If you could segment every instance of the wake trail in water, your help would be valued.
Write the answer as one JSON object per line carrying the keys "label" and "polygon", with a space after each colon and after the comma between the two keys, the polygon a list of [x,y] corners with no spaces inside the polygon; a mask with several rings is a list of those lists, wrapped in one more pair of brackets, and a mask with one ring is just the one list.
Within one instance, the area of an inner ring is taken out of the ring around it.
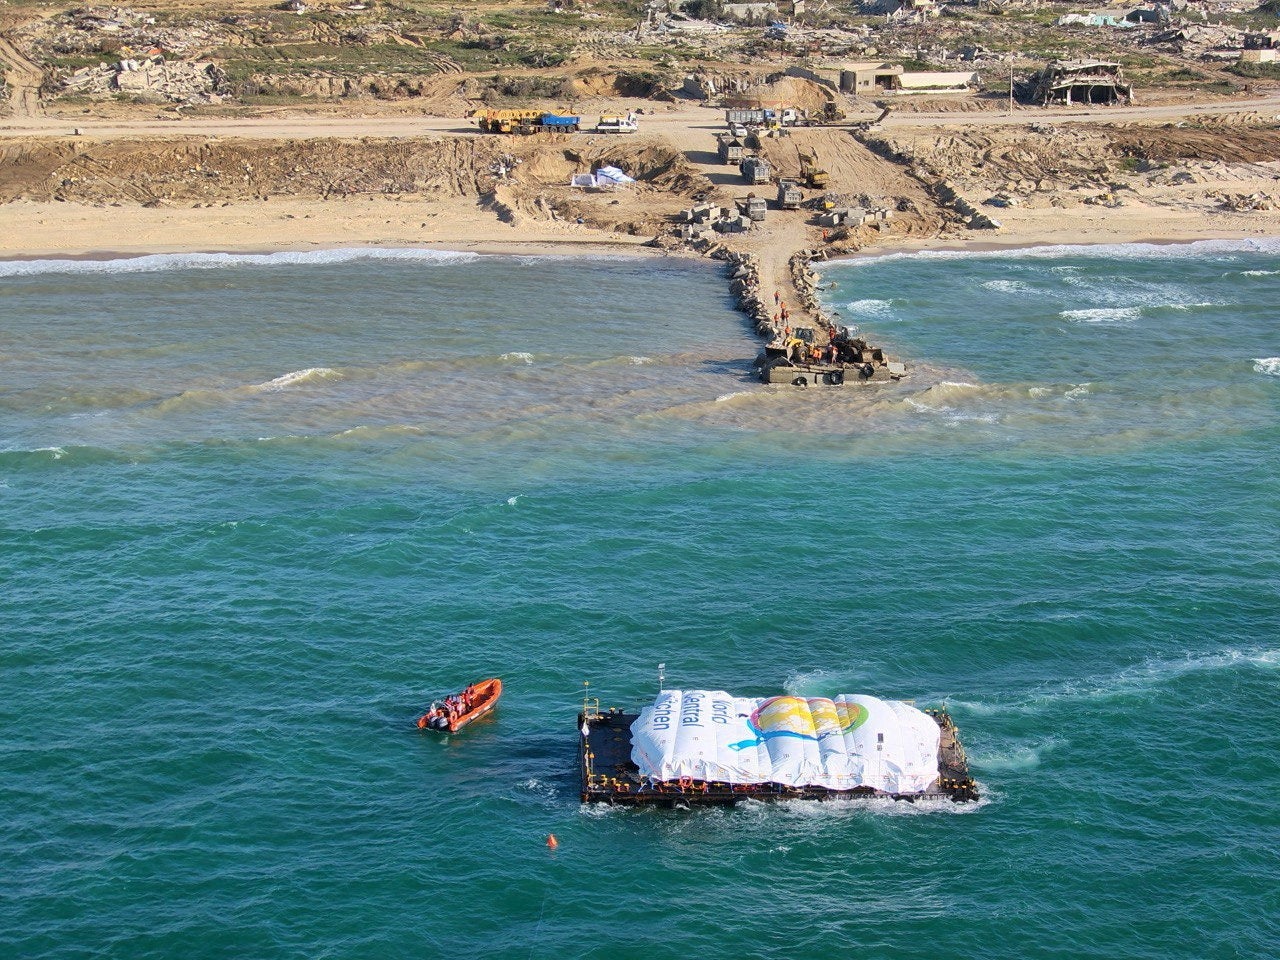
{"label": "wake trail in water", "polygon": [[1022,698],[989,702],[948,699],[947,704],[976,715],[1031,714],[1052,710],[1060,705],[1088,701],[1098,702],[1149,694],[1182,677],[1195,674],[1250,669],[1274,669],[1280,666],[1280,649],[1231,650],[1187,656],[1177,659],[1150,659],[1123,669],[1111,675],[1067,681],[1054,687],[1043,688]]}

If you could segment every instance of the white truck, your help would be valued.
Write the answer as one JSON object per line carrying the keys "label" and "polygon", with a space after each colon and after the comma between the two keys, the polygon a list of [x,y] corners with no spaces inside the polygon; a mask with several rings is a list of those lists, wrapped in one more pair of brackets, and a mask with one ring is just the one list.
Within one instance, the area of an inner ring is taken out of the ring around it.
{"label": "white truck", "polygon": [[634,133],[638,131],[638,124],[633,114],[624,115],[602,116],[597,124],[595,129],[597,133],[608,134],[619,134]]}

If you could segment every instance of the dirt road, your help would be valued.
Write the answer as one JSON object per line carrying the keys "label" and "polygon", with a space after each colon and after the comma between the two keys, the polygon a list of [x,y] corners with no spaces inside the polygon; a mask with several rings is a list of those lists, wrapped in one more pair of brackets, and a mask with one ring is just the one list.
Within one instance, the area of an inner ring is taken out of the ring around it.
{"label": "dirt road", "polygon": [[[15,115],[0,120],[0,136],[66,136],[76,127],[89,137],[106,138],[190,135],[272,139],[331,137],[409,138],[436,135],[459,135],[476,132],[475,124],[459,117],[407,116],[343,116],[285,111],[236,118],[188,116],[175,112],[147,119],[77,118],[42,115],[35,97],[40,78],[39,71],[0,37],[0,55],[15,65],[8,78],[23,106],[15,98]],[[972,126],[1002,126],[1049,122],[1114,123],[1120,121],[1161,121],[1193,116],[1209,116],[1245,113],[1280,114],[1280,92],[1266,97],[1194,104],[1063,110],[1018,107],[1015,112],[899,113],[888,116],[881,128],[965,125]],[[641,130],[667,137],[678,143],[692,134],[702,137],[723,129],[723,111],[707,107],[681,105],[671,108],[657,108],[641,118]],[[591,113],[617,110],[619,105],[634,105],[632,101],[599,104],[583,118],[590,121]],[[851,119],[872,119],[878,112],[869,106],[866,116]]]}
{"label": "dirt road", "polygon": [[8,68],[5,72],[5,81],[11,92],[11,104],[12,114],[15,119],[24,120],[39,116],[42,112],[38,94],[43,75],[39,67],[23,55],[7,36],[0,34],[0,61],[6,64]]}

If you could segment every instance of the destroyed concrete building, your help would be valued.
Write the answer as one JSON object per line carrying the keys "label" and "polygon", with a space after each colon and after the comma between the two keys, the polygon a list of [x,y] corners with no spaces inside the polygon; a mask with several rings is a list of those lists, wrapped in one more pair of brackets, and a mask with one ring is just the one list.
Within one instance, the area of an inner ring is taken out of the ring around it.
{"label": "destroyed concrete building", "polygon": [[922,19],[940,14],[940,9],[937,0],[866,0],[861,5],[864,11],[869,13],[900,17],[914,15]]}
{"label": "destroyed concrete building", "polygon": [[1280,52],[1280,30],[1271,33],[1255,34],[1250,34],[1245,37],[1239,59],[1243,62],[1250,63],[1275,63]]}
{"label": "destroyed concrete building", "polygon": [[124,59],[115,63],[83,68],[62,81],[60,92],[102,99],[122,94],[147,102],[216,103],[229,92],[226,74],[212,62],[166,61],[161,55],[144,59]]}
{"label": "destroyed concrete building", "polygon": [[1033,101],[1041,105],[1074,105],[1131,103],[1133,99],[1132,86],[1125,82],[1119,63],[1093,60],[1053,61],[1031,78]]}
{"label": "destroyed concrete building", "polygon": [[751,24],[765,23],[778,14],[777,4],[773,2],[744,2],[740,3],[722,3],[721,8],[721,16],[725,19]]}

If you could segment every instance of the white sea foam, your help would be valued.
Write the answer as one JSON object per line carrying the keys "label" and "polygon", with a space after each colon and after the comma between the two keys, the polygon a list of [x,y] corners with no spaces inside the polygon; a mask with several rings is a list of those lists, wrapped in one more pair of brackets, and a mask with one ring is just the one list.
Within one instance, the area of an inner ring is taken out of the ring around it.
{"label": "white sea foam", "polygon": [[839,683],[830,672],[820,668],[812,671],[795,672],[787,676],[782,686],[785,692],[794,696],[808,696],[816,689],[822,689],[831,692],[840,692],[830,690],[833,684]]}
{"label": "white sea foam", "polygon": [[1250,277],[1259,277],[1280,275],[1280,270],[1248,270],[1239,272],[1239,275]]}
{"label": "white sea foam", "polygon": [[982,398],[991,388],[964,381],[943,381],[912,397],[905,398],[903,402],[907,407],[920,413],[941,417],[952,426],[967,423],[997,423],[1001,420],[997,412],[972,409],[974,401]]}
{"label": "white sea foam", "polygon": [[32,452],[48,452],[53,460],[62,460],[66,455],[66,449],[57,445],[52,447],[45,447],[37,448]]}
{"label": "white sea foam", "polygon": [[1049,395],[1052,391],[1048,388],[1042,387],[1032,387],[1028,389],[1028,395],[1033,398],[1042,398]]}
{"label": "white sea foam", "polygon": [[862,299],[845,304],[845,309],[861,317],[869,317],[879,319],[888,319],[894,317],[892,300]]}
{"label": "white sea foam", "polygon": [[896,800],[887,797],[820,800],[788,800],[773,802],[750,800],[741,802],[732,814],[736,818],[775,822],[824,820],[871,816],[911,816],[944,814],[961,815],[976,813],[994,800],[979,782],[979,800],[966,803],[957,803],[942,797],[922,798],[913,802]]}
{"label": "white sea foam", "polygon": [[996,772],[1012,772],[1033,770],[1038,767],[1046,755],[1062,744],[1061,739],[1049,738],[1038,743],[1015,745],[1003,750],[990,753],[979,751],[970,751],[969,757],[974,767],[981,770]]}
{"label": "white sea foam", "polygon": [[1172,303],[1159,305],[1166,309],[1179,310],[1185,310],[1200,309],[1221,306],[1224,304],[1207,301],[1202,302],[1184,303]]}
{"label": "white sea foam", "polygon": [[520,495],[516,495],[508,498],[506,504],[513,507],[517,505],[520,499]]}
{"label": "white sea foam", "polygon": [[644,356],[633,356],[629,358],[629,362],[633,365],[645,365],[652,364],[653,362],[652,358]]}
{"label": "white sea foam", "polygon": [[1138,318],[1142,311],[1142,307],[1104,307],[1097,308],[1070,310],[1061,311],[1059,315],[1062,319],[1072,322],[1083,323],[1128,323]]}
{"label": "white sea foam", "polygon": [[275,391],[297,386],[321,382],[332,379],[341,379],[342,375],[338,371],[325,367],[314,367],[291,372],[264,383],[257,385],[256,389]]}
{"label": "white sea foam", "polygon": [[1121,669],[1112,674],[1073,680],[1039,689],[1022,698],[989,702],[952,700],[947,701],[953,711],[980,715],[1036,713],[1059,704],[1080,701],[1101,701],[1149,694],[1180,678],[1191,674],[1248,669],[1275,669],[1280,666],[1280,649],[1255,648],[1247,650],[1231,649],[1200,654],[1190,653],[1180,658],[1160,658],[1150,659]]}
{"label": "white sea foam", "polygon": [[740,397],[747,397],[753,395],[748,391],[737,391],[717,396],[715,402],[720,403],[728,402]]}
{"label": "white sea foam", "polygon": [[529,365],[534,362],[534,357],[532,353],[524,352],[509,352],[501,355],[499,359],[511,362],[518,361]]}
{"label": "white sea foam", "polygon": [[1270,376],[1276,377],[1280,377],[1280,357],[1271,357],[1269,358],[1254,358],[1254,371]]}
{"label": "white sea foam", "polygon": [[0,261],[0,278],[57,273],[86,274],[146,273],[176,270],[221,269],[231,267],[335,264],[364,260],[417,262],[426,265],[442,266],[470,262],[481,258],[476,253],[403,248],[343,248],[311,251],[287,251],[265,254],[227,253],[203,253],[161,254],[102,260],[45,259],[16,261]]}
{"label": "white sea foam", "polygon": [[[842,267],[863,266],[888,260],[921,259],[953,260],[966,259],[988,259],[1005,261],[1013,259],[1055,259],[1069,256],[1120,260],[1134,258],[1158,260],[1197,257],[1214,254],[1259,253],[1280,255],[1280,238],[1211,240],[1171,244],[1133,243],[1117,244],[1066,244],[978,251],[968,250],[930,250],[911,252],[900,252],[831,260],[825,263]],[[827,264],[815,265],[820,269]]]}
{"label": "white sea foam", "polygon": [[982,288],[1001,292],[1014,293],[1035,293],[1034,288],[1025,282],[1013,280],[991,280],[981,284]]}
{"label": "white sea foam", "polygon": [[1079,399],[1089,395],[1091,392],[1091,383],[1084,383],[1075,386],[1065,392],[1064,397],[1073,400]]}

